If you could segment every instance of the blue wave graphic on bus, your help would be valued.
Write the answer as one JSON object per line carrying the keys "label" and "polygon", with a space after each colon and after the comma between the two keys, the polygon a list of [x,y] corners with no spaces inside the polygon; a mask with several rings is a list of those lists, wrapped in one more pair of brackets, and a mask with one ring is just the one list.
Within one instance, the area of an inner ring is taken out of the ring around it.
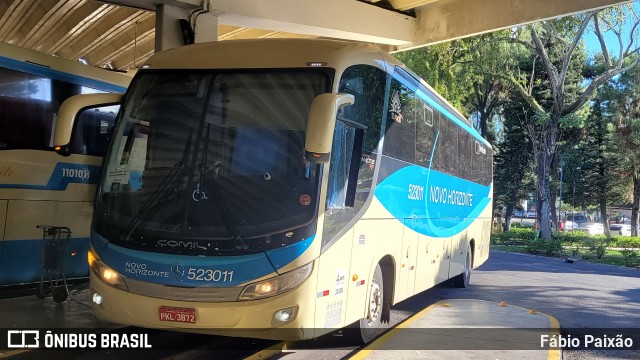
{"label": "blue wave graphic on bus", "polygon": [[412,165],[398,170],[376,186],[375,195],[381,203],[395,218],[403,220],[405,225],[421,234],[436,237],[448,237],[459,233],[468,227],[472,222],[474,218],[478,217],[490,202],[489,194],[491,187],[478,184],[416,165]]}
{"label": "blue wave graphic on bus", "polygon": [[99,257],[103,262],[127,278],[173,286],[196,287],[232,287],[247,284],[267,275],[275,273],[280,268],[299,257],[311,245],[315,236],[294,244],[270,251],[254,254],[238,256],[213,256],[201,257],[184,255],[164,254],[133,250],[114,245],[94,232],[91,239],[91,243]]}
{"label": "blue wave graphic on bus", "polygon": [[96,184],[100,181],[101,166],[83,164],[69,163],[57,163],[46,185],[7,184],[0,184],[0,188],[19,189],[42,190],[64,191],[70,183],[92,184]]}

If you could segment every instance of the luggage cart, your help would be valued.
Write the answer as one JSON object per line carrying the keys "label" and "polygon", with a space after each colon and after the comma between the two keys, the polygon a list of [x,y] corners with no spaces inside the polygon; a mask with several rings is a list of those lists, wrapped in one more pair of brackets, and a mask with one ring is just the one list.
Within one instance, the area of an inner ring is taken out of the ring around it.
{"label": "luggage cart", "polygon": [[[64,302],[69,296],[69,292],[64,271],[64,251],[71,234],[69,227],[42,225],[38,225],[37,228],[41,228],[43,232],[43,240],[42,263],[40,285],[38,297],[43,298],[50,292],[54,300],[58,303]],[[44,279],[46,274],[47,280]]]}

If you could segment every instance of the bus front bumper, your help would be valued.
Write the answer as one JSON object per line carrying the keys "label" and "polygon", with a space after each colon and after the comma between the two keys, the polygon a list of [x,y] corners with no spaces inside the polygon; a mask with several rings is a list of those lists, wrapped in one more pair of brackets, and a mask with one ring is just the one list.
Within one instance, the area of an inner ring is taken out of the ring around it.
{"label": "bus front bumper", "polygon": [[[140,295],[117,289],[106,284],[91,272],[90,287],[92,302],[92,309],[96,317],[100,320],[112,323],[150,328],[220,335],[280,340],[301,340],[315,337],[314,321],[315,309],[315,286],[313,274],[297,288],[282,294],[261,300],[229,302],[206,302],[169,300]],[[189,322],[161,319],[161,308],[180,309],[179,312],[193,314],[196,322]],[[295,313],[289,321],[285,322],[274,321],[275,314],[284,309],[295,309]]]}

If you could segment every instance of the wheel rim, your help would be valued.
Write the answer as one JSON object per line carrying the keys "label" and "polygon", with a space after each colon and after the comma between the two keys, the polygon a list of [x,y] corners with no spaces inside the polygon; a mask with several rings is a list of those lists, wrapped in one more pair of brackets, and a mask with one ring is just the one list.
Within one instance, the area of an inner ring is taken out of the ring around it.
{"label": "wheel rim", "polygon": [[369,308],[367,319],[368,325],[372,325],[380,317],[382,306],[382,294],[379,285],[375,282],[373,282],[371,288]]}

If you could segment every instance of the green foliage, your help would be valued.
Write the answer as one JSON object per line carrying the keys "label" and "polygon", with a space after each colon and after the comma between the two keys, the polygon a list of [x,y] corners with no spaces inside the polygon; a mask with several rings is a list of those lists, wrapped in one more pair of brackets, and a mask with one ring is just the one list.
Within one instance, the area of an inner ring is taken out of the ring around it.
{"label": "green foliage", "polygon": [[627,237],[623,238],[617,238],[615,242],[614,241],[614,246],[620,248],[629,249],[640,250],[640,238],[638,237]]}
{"label": "green foliage", "polygon": [[450,102],[455,107],[464,112],[469,112],[467,100],[473,90],[470,84],[468,72],[458,65],[459,57],[464,48],[464,41],[454,41],[420,48],[396,54],[395,56]]}
{"label": "green foliage", "polygon": [[535,240],[535,233],[532,229],[520,228],[513,228],[512,230],[502,233],[492,234],[491,241],[496,244],[509,245],[518,245],[523,246]]}
{"label": "green foliage", "polygon": [[640,266],[640,237],[622,237],[608,238],[602,235],[590,235],[583,231],[562,232],[548,241],[536,238],[536,231],[529,229],[517,228],[507,232],[492,235],[491,240],[493,244],[501,246],[510,250],[549,256],[560,256],[569,254],[576,257],[582,257],[582,259],[628,266]]}

